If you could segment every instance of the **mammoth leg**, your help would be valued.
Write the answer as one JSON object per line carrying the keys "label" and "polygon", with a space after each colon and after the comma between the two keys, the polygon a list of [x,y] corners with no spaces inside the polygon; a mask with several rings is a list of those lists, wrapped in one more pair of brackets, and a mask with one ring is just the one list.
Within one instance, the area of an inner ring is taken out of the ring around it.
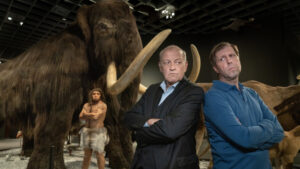
{"label": "mammoth leg", "polygon": [[36,125],[34,131],[34,149],[28,164],[27,169],[33,169],[50,168],[51,165],[55,169],[66,169],[65,164],[64,166],[63,151],[64,141],[67,135],[71,125],[72,116],[74,111],[70,111],[72,113],[57,111],[58,112],[46,113],[39,113],[36,118]]}
{"label": "mammoth leg", "polygon": [[[34,140],[33,131],[34,127],[35,115],[31,114],[28,116],[27,117],[27,123],[23,124],[22,125],[21,129],[23,138],[22,149],[21,155],[23,155],[29,157],[30,157],[33,151],[34,145]],[[22,123],[21,121],[20,123]]]}
{"label": "mammoth leg", "polygon": [[[140,81],[140,77],[139,77],[135,79],[134,80],[124,92],[122,93],[121,98],[122,101],[121,106],[119,118],[120,122],[123,118],[124,114],[125,113],[130,110],[135,103],[136,103],[139,87]],[[121,124],[119,127],[121,136],[120,138],[123,151],[128,162],[131,163],[133,156],[132,142],[131,133],[129,129],[123,125]]]}
{"label": "mammoth leg", "polygon": [[109,135],[110,139],[109,143],[106,147],[106,150],[109,160],[110,167],[114,169],[126,169],[130,168],[130,163],[126,158],[127,154],[124,154],[121,141],[121,133],[124,131],[120,131],[120,123],[118,115],[120,110],[118,100],[116,96],[108,96],[107,101],[108,105],[110,112],[108,112],[105,121],[106,125]]}
{"label": "mammoth leg", "polygon": [[22,129],[23,141],[22,146],[22,150],[21,155],[23,155],[29,157],[30,157],[33,151],[34,144],[34,140],[32,136],[33,135],[28,134],[27,130],[26,129]]}

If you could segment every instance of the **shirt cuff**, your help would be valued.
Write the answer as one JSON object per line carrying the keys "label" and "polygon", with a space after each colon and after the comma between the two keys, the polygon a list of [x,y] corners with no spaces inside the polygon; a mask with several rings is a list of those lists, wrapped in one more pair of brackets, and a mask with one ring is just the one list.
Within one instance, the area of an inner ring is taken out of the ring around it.
{"label": "shirt cuff", "polygon": [[145,124],[144,123],[143,127],[149,127],[150,126],[146,121]]}

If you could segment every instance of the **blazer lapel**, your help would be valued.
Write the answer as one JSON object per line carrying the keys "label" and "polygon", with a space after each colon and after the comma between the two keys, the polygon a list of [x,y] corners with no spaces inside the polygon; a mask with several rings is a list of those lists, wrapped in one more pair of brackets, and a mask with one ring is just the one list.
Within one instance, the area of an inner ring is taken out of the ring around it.
{"label": "blazer lapel", "polygon": [[156,110],[157,108],[162,95],[163,91],[159,85],[156,89],[155,94],[154,92],[154,96],[153,100],[154,98],[152,107],[153,108],[152,112]]}
{"label": "blazer lapel", "polygon": [[180,82],[176,87],[174,91],[173,90],[172,94],[169,95],[160,106],[165,105],[171,104],[176,98],[176,97],[186,85],[187,83],[187,81],[184,77],[184,79],[180,81]]}

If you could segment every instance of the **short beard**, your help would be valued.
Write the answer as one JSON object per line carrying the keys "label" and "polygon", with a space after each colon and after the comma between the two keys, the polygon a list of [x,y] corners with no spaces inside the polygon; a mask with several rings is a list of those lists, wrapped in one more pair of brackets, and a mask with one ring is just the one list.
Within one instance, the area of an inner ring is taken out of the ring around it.
{"label": "short beard", "polygon": [[92,100],[92,103],[93,105],[99,103],[101,99],[97,99],[99,100]]}

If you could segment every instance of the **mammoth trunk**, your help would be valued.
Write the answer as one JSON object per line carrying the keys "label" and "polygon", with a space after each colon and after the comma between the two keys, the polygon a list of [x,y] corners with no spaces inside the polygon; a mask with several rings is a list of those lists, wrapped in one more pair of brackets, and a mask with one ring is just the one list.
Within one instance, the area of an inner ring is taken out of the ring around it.
{"label": "mammoth trunk", "polygon": [[117,58],[119,58],[121,56],[126,57],[124,56],[123,56],[120,47],[119,49],[115,39],[111,39],[107,40],[103,39],[98,39],[100,40],[97,40],[92,44],[88,46],[89,54],[88,56],[90,65],[92,70],[92,72],[97,73],[97,75],[98,77],[105,74],[107,69],[107,63],[109,63],[113,61],[117,61],[116,57]]}

